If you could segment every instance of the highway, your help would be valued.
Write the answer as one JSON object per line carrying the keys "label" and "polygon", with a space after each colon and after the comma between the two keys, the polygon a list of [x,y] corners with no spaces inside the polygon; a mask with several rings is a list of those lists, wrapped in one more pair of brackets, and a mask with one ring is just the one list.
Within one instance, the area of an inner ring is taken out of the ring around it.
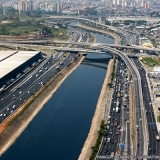
{"label": "highway", "polygon": [[148,151],[148,155],[160,155],[160,141],[157,141],[156,139],[156,135],[158,135],[158,131],[156,126],[156,122],[154,114],[154,112],[151,99],[149,90],[148,85],[146,78],[146,72],[142,65],[141,64],[138,59],[133,59],[135,58],[131,59],[134,61],[135,65],[138,69],[141,77],[141,81],[143,94],[143,98],[145,107],[145,112],[146,110],[145,114],[147,118],[147,121],[149,133],[149,142]]}
{"label": "highway", "polygon": [[[127,74],[123,71],[126,67],[122,59],[120,57],[119,59],[115,79],[114,91],[113,93],[111,105],[106,129],[106,133],[97,157],[106,157],[107,155],[111,155],[113,152],[116,156],[116,154],[125,155],[130,155],[131,153],[130,149],[131,145],[130,140],[131,135],[130,135],[129,110],[129,97],[124,95],[129,95],[129,87],[128,87],[130,83],[129,79],[127,80],[126,81]],[[119,145],[121,143],[125,144],[125,147],[120,148]],[[120,111],[116,112],[116,111],[116,107],[118,107]],[[118,123],[116,126],[114,123],[116,119]],[[99,160],[102,158],[97,158],[95,159]],[[110,138],[110,141],[108,141],[108,138]]]}
{"label": "highway", "polygon": [[[38,66],[30,73],[24,76],[21,80],[22,81],[15,82],[12,87],[5,92],[1,95],[0,96],[0,103],[1,101],[0,108],[0,123],[1,123],[6,119],[13,113],[32,96],[41,88],[42,88],[44,84],[45,84],[55,75],[72,61],[74,60],[77,55],[75,54],[70,54],[70,55],[66,57],[64,52],[60,52],[59,54],[58,52],[55,56],[51,57],[51,54],[47,54],[49,55],[47,59],[39,66]],[[77,34],[76,40],[79,41],[82,37],[80,32],[79,34]],[[64,59],[62,63],[57,64],[62,57]],[[85,41],[87,40],[85,39],[84,39]],[[57,65],[55,66],[56,63]]]}
{"label": "highway", "polygon": [[[103,45],[98,44],[93,46],[98,49],[105,49],[110,51],[114,53],[114,54],[118,54],[124,61],[129,69],[132,75],[135,89],[135,100],[136,118],[136,125],[138,125],[139,129],[136,133],[137,139],[137,144],[136,148],[139,148],[137,149],[136,150],[137,156],[140,155],[140,156],[144,155],[144,151],[145,152],[147,147],[146,144],[145,140],[147,139],[145,134],[147,131],[144,124],[142,124],[146,121],[144,121],[144,117],[141,115],[145,114],[143,112],[143,99],[141,98],[142,96],[141,85],[140,76],[137,70],[134,65],[133,65],[129,59],[124,53],[117,50]],[[64,51],[64,47],[60,47],[62,51],[63,49]],[[71,42],[67,42],[72,44],[74,44]],[[140,122],[140,119],[142,119],[142,122]],[[83,43],[77,43],[80,44],[85,44]],[[141,127],[143,126],[145,127]]]}
{"label": "highway", "polygon": [[[98,44],[94,45],[95,48],[100,49],[107,50],[111,52],[120,56],[121,57],[131,73],[134,85],[135,101],[136,122],[135,127],[137,127],[136,137],[137,141],[136,150],[136,156],[138,156],[147,155],[146,151],[148,151],[148,145],[146,141],[147,139],[147,134],[145,133],[148,133],[145,123],[145,116],[143,116],[145,113],[143,102],[142,93],[142,87],[140,74],[135,66],[126,55],[122,52],[112,48],[114,45],[102,44]],[[58,72],[55,67],[51,66],[56,62],[52,59],[52,61],[49,61],[42,69],[41,67],[42,73],[43,74],[39,74],[39,71],[37,72],[24,83],[24,87],[21,86],[20,89],[14,91],[10,94],[8,96],[13,99],[15,97],[14,101],[8,104],[6,104],[8,101],[7,97],[1,98],[1,99],[4,103],[2,107],[2,108],[6,107],[0,111],[0,120],[2,121],[19,107],[17,106],[20,105],[26,101],[26,99],[27,99],[41,87],[53,76]],[[126,143],[129,144],[130,129],[130,125],[128,122],[129,116],[127,107],[126,106],[125,111],[123,107],[125,102],[124,99],[118,98],[121,103],[121,112],[118,114],[111,113],[111,117],[114,116],[114,119],[110,120],[110,125],[112,134],[109,134],[116,137],[113,144],[111,143],[108,148],[107,150],[105,147],[106,145],[103,146],[100,151],[100,155],[103,155],[104,153],[111,154],[112,151],[118,150],[118,142],[126,144]],[[121,125],[122,126],[121,131],[125,133],[126,134],[122,134],[121,138],[119,138],[113,134],[116,131],[115,126],[113,130],[112,124],[115,119],[117,119]],[[93,44],[84,42],[80,42],[83,38],[82,34],[78,33],[77,33],[81,38],[79,39],[77,38],[75,39],[80,41],[75,43],[73,42],[64,42],[65,46],[68,44],[87,45],[88,45],[92,46]],[[60,69],[72,61],[72,57],[74,60],[75,54],[71,54],[66,59],[63,63],[65,64],[63,66],[59,65]],[[129,145],[123,149],[120,150],[120,153],[124,155],[132,153],[131,152]],[[119,74],[118,71],[115,89],[116,91],[116,86],[121,87],[123,91],[125,87],[124,85],[120,86]],[[114,92],[112,104],[111,110],[112,108],[112,111],[115,106],[115,101],[113,100],[117,99],[117,95],[118,96],[116,92]],[[55,58],[60,57],[64,55],[61,51],[61,55],[57,54]],[[58,47],[62,50],[68,49],[68,47]],[[122,46],[120,47],[131,47],[133,48],[133,46]],[[148,50],[148,48],[140,47],[138,47],[144,49]],[[121,80],[124,80],[124,77],[122,75]],[[36,75],[37,73],[39,78],[35,77]],[[124,118],[120,119],[121,115]],[[23,97],[23,101],[22,98],[20,101],[21,96]],[[127,101],[127,105],[129,103],[128,99]],[[48,69],[47,70],[44,68],[48,67]],[[127,94],[128,90],[125,89]],[[117,47],[118,46],[119,48],[120,45],[115,46]],[[137,47],[138,46],[134,46],[136,49]],[[64,43],[62,42],[57,42],[60,43]],[[22,90],[22,93],[19,92]],[[118,67],[122,69],[120,66]],[[112,141],[113,143],[113,138]]]}
{"label": "highway", "polygon": [[[144,124],[143,109],[143,102],[141,86],[141,81],[140,76],[136,68],[130,60],[123,52],[110,48],[102,46],[103,47],[98,46],[97,48],[102,49],[102,48],[110,51],[114,53],[114,54],[118,54],[124,61],[131,73],[134,85],[135,101],[136,120],[137,125],[139,125],[139,131],[136,132],[137,143],[136,150],[136,156],[138,156],[147,155],[145,154],[146,150],[146,147],[148,151],[148,149],[146,145],[146,135],[147,131]],[[140,119],[142,119],[142,122],[140,122]]]}
{"label": "highway", "polygon": [[[12,41],[5,43],[7,42],[2,41],[1,44],[2,45],[13,43],[16,44],[32,44],[30,45],[34,44],[38,45],[39,43],[39,45],[50,44],[70,44],[74,45],[89,46],[93,46],[93,43],[81,42],[74,42],[58,41],[46,41],[48,42],[42,41]],[[117,44],[113,44],[99,43],[95,43],[94,46],[102,45],[108,47],[118,48],[131,49],[136,49],[140,50],[151,51],[160,52],[160,49],[156,48],[150,48],[136,45],[128,46]],[[65,47],[66,48],[60,47],[53,47],[53,49],[58,49],[62,50],[62,49],[66,50],[69,48]]]}

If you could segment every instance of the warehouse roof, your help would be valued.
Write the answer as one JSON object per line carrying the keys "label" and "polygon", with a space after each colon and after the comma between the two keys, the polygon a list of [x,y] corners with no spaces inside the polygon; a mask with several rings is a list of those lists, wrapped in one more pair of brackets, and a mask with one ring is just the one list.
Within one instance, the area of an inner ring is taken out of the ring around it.
{"label": "warehouse roof", "polygon": [[160,67],[154,67],[154,72],[160,72]]}
{"label": "warehouse roof", "polygon": [[[40,52],[36,51],[20,51],[18,52],[15,54],[14,54],[6,59],[0,62],[0,79],[15,69],[21,65],[25,62],[32,58],[33,57]],[[1,55],[1,50],[0,53]]]}
{"label": "warehouse roof", "polygon": [[10,56],[16,53],[18,51],[0,51],[0,61],[1,61]]}

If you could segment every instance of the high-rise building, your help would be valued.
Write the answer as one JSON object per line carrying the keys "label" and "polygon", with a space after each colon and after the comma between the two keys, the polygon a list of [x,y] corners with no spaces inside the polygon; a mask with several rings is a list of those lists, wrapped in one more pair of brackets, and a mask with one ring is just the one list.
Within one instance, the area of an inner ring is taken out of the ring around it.
{"label": "high-rise building", "polygon": [[59,3],[57,2],[56,8],[57,6],[56,12],[59,12]]}
{"label": "high-rise building", "polygon": [[116,5],[116,0],[113,0],[113,4]]}
{"label": "high-rise building", "polygon": [[59,12],[62,12],[62,3],[59,3]]}
{"label": "high-rise building", "polygon": [[26,12],[34,10],[33,9],[33,2],[30,0],[25,1],[27,0],[22,0],[18,2],[18,8],[19,12]]}

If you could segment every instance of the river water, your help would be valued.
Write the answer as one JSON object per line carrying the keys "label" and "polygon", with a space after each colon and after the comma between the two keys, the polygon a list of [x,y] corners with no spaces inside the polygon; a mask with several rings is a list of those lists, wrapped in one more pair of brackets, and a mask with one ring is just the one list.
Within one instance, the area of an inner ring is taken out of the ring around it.
{"label": "river water", "polygon": [[[15,143],[0,157],[0,160],[65,160],[77,160],[82,148],[88,134],[95,109],[101,89],[106,74],[106,70],[99,68],[82,64],[65,80],[65,81],[54,94],[50,100],[46,103],[42,109],[24,131],[17,139]],[[107,43],[114,43],[114,39],[104,35],[100,35],[96,33],[95,35],[97,38],[97,42],[102,42],[103,40]],[[87,57],[102,57],[94,54]],[[107,69],[107,64],[103,64]],[[104,56],[109,58],[109,56]]]}

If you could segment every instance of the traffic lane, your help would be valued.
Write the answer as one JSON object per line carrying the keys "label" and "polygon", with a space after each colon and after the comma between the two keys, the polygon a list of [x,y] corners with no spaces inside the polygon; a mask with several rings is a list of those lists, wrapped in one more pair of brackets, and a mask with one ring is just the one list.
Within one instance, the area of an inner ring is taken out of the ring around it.
{"label": "traffic lane", "polygon": [[[110,131],[114,132],[112,134],[114,133],[114,136],[110,136],[106,137],[106,138],[110,137],[112,142],[113,142],[113,144],[111,143],[112,144],[107,144],[107,148],[106,150],[106,145],[103,149],[103,145],[100,153],[102,156],[103,154],[106,155],[106,154],[109,155],[112,153],[110,152],[116,152],[118,148],[118,145],[119,135],[116,135],[115,133],[116,130],[114,126],[113,125],[115,117],[118,121],[119,123],[120,121],[120,114],[118,113],[114,113],[113,112],[113,108],[116,108],[116,104],[115,102],[117,101],[117,97],[116,94],[117,94],[116,90],[114,91],[115,95],[114,93],[115,97],[113,98],[112,99],[112,103],[111,105],[110,116],[113,118],[108,120],[111,122],[107,125],[112,129],[114,129],[109,131],[112,132]],[[116,79],[114,88],[115,87],[118,85],[119,87],[120,83],[119,85],[119,80],[117,77]],[[119,73],[118,69],[119,69],[118,67],[116,76],[119,76],[120,71]],[[118,138],[116,140],[115,136]],[[119,116],[117,115],[118,114],[119,114]],[[118,141],[116,142],[114,141]]]}
{"label": "traffic lane", "polygon": [[[8,95],[8,98],[7,96],[3,96],[3,100],[5,100],[3,102],[5,103],[1,104],[1,110],[3,107],[3,105],[6,106],[6,103],[4,102],[9,102],[15,97],[19,96],[19,93],[20,89],[16,90],[13,91],[13,92]],[[26,88],[26,86],[30,85],[31,83],[35,81],[36,77],[33,77],[37,74],[39,74],[37,71],[36,73],[32,75],[32,79],[27,80],[21,87],[20,86],[21,90],[22,90]],[[45,68],[47,65],[47,68],[49,64],[46,65],[40,69],[43,71],[41,72],[45,72],[46,71]],[[57,63],[58,58],[56,61]],[[59,57],[60,58],[63,56]]]}
{"label": "traffic lane", "polygon": [[[1,117],[1,121],[5,120],[4,119],[3,117],[5,117],[6,117],[6,110],[4,110],[1,114],[5,115],[2,117],[3,116],[0,116]],[[30,96],[26,90],[27,93],[22,94],[26,97],[24,97],[26,99],[28,99]],[[11,106],[12,105],[14,106],[14,104],[13,103],[17,103],[18,105],[17,100],[20,101],[17,99],[13,102],[12,103],[12,104],[10,104],[10,106],[6,106],[10,108]],[[70,60],[70,61],[68,60],[66,60],[70,63],[71,59],[72,61],[73,55]],[[44,79],[44,80],[46,79],[48,78],[45,78],[49,76],[45,76]],[[31,86],[35,87],[34,86],[33,83]],[[41,78],[40,82],[42,80]],[[16,107],[13,108],[17,109],[16,108]],[[23,100],[23,96],[22,98]],[[53,72],[52,71],[52,73],[53,73]],[[31,87],[30,86],[30,88],[31,88]],[[27,87],[27,89],[28,89],[28,88]]]}
{"label": "traffic lane", "polygon": [[[145,94],[143,94],[145,105],[147,112],[148,130],[149,128],[149,140],[150,142],[148,150],[149,155],[156,154],[158,155],[158,149],[157,140],[155,139],[156,135],[156,132],[153,133],[152,127],[151,129],[150,126],[151,124],[155,124],[155,119],[153,111],[153,107],[150,106],[152,105],[149,105],[151,101],[150,98],[150,94],[148,89],[148,85],[146,80],[144,81],[143,79],[142,83],[143,89]],[[143,72],[146,73],[144,69],[142,67],[141,71],[141,75],[145,76],[145,74],[142,74]],[[138,61],[135,61],[135,62],[140,68],[140,65],[138,65],[140,62],[138,64]],[[149,150],[150,147],[153,151],[153,153]],[[156,128],[157,134],[158,132]],[[152,114],[149,114],[150,113]]]}
{"label": "traffic lane", "polygon": [[[113,121],[112,113],[113,109],[115,106],[114,100],[116,99],[112,99],[112,103],[110,111],[110,115],[112,118],[109,119],[110,123],[108,123],[109,128],[112,129],[113,129]],[[101,153],[100,154],[102,155],[106,153],[106,154],[110,154],[112,152],[110,151],[114,151],[111,149],[111,145],[113,144],[108,143],[110,144],[106,144],[108,145],[106,150],[106,145],[105,147],[101,149]],[[107,131],[107,136],[108,135],[106,138],[110,137],[111,139],[111,137],[108,133],[110,131]],[[113,138],[112,136],[111,142],[112,141],[114,140],[112,140]],[[104,143],[106,143],[105,141]]]}

